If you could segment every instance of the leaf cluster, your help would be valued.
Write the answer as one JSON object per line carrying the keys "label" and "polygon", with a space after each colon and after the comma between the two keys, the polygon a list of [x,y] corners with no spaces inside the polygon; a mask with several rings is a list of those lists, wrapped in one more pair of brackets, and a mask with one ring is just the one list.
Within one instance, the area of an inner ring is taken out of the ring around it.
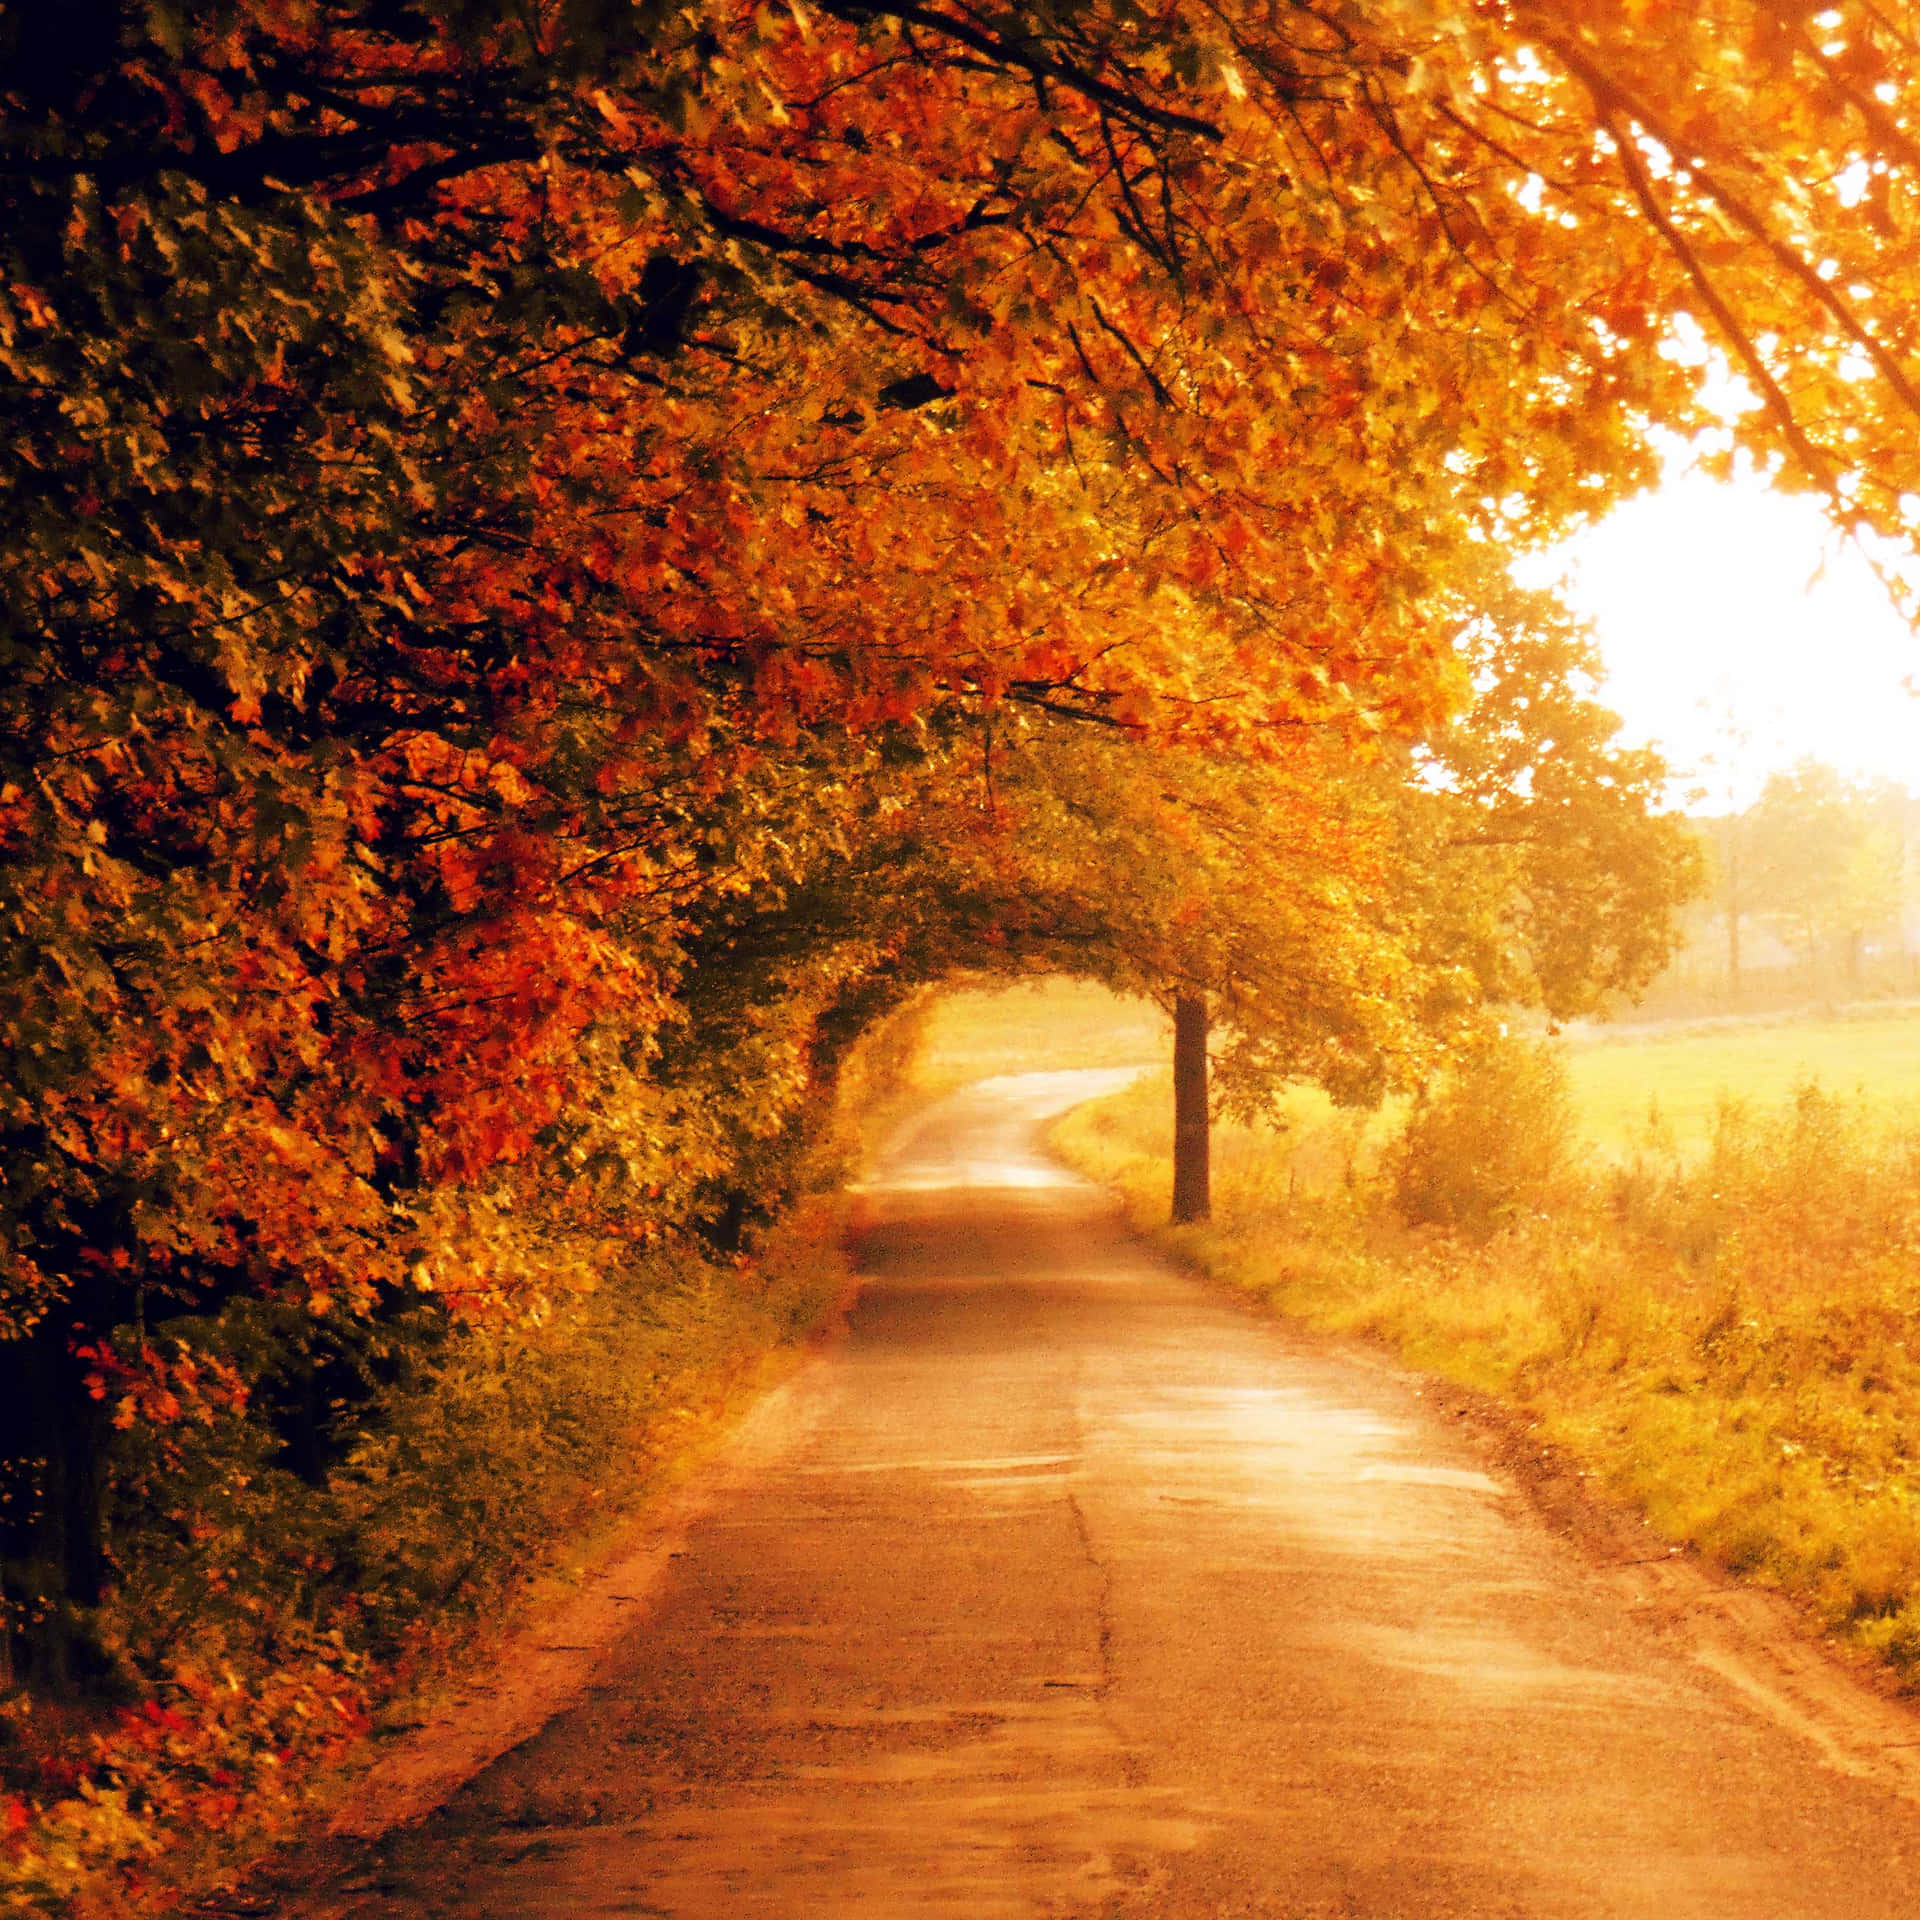
{"label": "leaf cluster", "polygon": [[[1866,5],[1793,20],[1749,0],[1700,8],[1106,4],[977,12],[931,4],[241,0],[194,8],[94,1],[0,16],[0,1372],[59,1378],[80,1454],[118,1410],[191,1419],[179,1343],[221,1345],[272,1444],[323,1478],[345,1442],[303,1414],[315,1367],[364,1394],[363,1345],[425,1316],[537,1334],[624,1251],[692,1233],[731,1246],[797,1181],[849,1038],[901,994],[959,963],[1068,968],[1161,993],[1203,986],[1225,1016],[1229,1100],[1308,1074],[1357,1099],[1419,1076],[1501,999],[1572,1011],[1648,977],[1690,856],[1649,814],[1657,769],[1613,746],[1575,639],[1501,583],[1509,546],[1558,533],[1654,475],[1648,426],[1711,427],[1888,534],[1912,531],[1910,47]],[[46,1575],[46,1513],[0,1525],[15,1602]],[[1754,404],[1715,411],[1709,351],[1717,341]],[[97,1523],[80,1474],[68,1538]]]}

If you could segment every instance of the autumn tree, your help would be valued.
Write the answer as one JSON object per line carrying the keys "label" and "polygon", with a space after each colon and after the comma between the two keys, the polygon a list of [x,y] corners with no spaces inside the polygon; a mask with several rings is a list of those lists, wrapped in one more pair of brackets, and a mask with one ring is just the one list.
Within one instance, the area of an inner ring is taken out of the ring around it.
{"label": "autumn tree", "polygon": [[1677,941],[1673,910],[1701,889],[1706,874],[1691,829],[1663,803],[1669,771],[1658,752],[1622,743],[1619,719],[1599,699],[1600,661],[1591,637],[1548,596],[1490,582],[1483,601],[1466,612],[1458,647],[1473,680],[1465,708],[1417,749],[1408,830],[1420,852],[1405,863],[1427,889],[1429,938],[1481,1003],[1537,1007],[1553,1020],[1572,1019],[1645,987],[1670,960]]}
{"label": "autumn tree", "polygon": [[[1126,736],[1039,716],[1008,717],[994,730],[998,749],[952,792],[953,825],[939,838],[916,884],[900,869],[885,887],[895,915],[939,928],[945,952],[1086,973],[1161,1002],[1175,1019],[1176,1219],[1205,1217],[1207,1128],[1215,1105],[1255,1114],[1288,1082],[1309,1080],[1356,1104],[1421,1083],[1519,1008],[1566,1019],[1642,989],[1671,956],[1675,908],[1701,884],[1700,864],[1687,824],[1659,807],[1667,773],[1656,754],[1619,745],[1617,719],[1594,700],[1592,645],[1548,597],[1490,583],[1485,603],[1459,612],[1458,656],[1469,668],[1474,694],[1464,711],[1422,743],[1357,758],[1344,743],[1306,733],[1265,757],[1182,748],[1144,755]],[[930,809],[913,814],[915,836],[929,834]]]}
{"label": "autumn tree", "polygon": [[[1910,48],[1867,6],[1802,16],[1732,0],[1688,12],[1555,6],[1095,7],[986,16],[934,6],[394,5],[241,0],[185,10],[91,3],[0,12],[0,801],[6,1254],[0,1444],[44,1483],[4,1524],[7,1594],[48,1672],[81,1656],[59,1623],[98,1590],[102,1421],[171,1418],[250,1388],[220,1357],[149,1337],[168,1312],[265,1299],[322,1322],[417,1302],[536,1323],[607,1242],[715,1221],[877,983],[943,963],[960,936],[1061,940],[1219,997],[1294,971],[1302,1019],[1270,1026],[1274,1059],[1363,1075],[1396,1048],[1404,982],[1548,952],[1554,914],[1622,915],[1545,836],[1480,853],[1499,877],[1450,936],[1414,890],[1379,935],[1301,957],[1370,888],[1392,808],[1365,772],[1442,733],[1469,693],[1462,613],[1507,545],[1548,537],[1653,476],[1647,424],[1719,432],[1857,520],[1904,538],[1915,492]],[[1262,851],[1225,769],[1258,768],[1295,875],[1327,865],[1274,926],[1134,914],[1073,920],[1085,892],[1049,841],[1051,929],[1014,910],[1018,858],[961,840],[963,770],[977,741],[1040,727],[1113,753],[1111,846],[1192,831],[1198,868]],[[960,912],[903,932],[845,904],[857,883],[945,852]],[[1717,351],[1756,403],[1725,423],[1699,399]]]}
{"label": "autumn tree", "polygon": [[[1499,1018],[1531,1008],[1560,1021],[1641,992],[1673,954],[1676,909],[1702,885],[1703,870],[1688,826],[1660,804],[1667,773],[1657,754],[1619,744],[1617,719],[1593,698],[1598,663],[1589,640],[1547,597],[1504,587],[1462,617],[1457,646],[1474,691],[1463,711],[1412,749],[1320,769],[1303,784],[1236,767],[1166,844],[1176,905],[1162,905],[1162,938],[1130,943],[1135,954],[1155,953],[1161,993],[1189,1005],[1186,1068],[1193,1130],[1176,1138],[1176,1218],[1204,1218],[1209,1024],[1221,1026],[1220,1100],[1242,1113],[1258,1112],[1285,1081],[1308,1079],[1357,1104],[1422,1084],[1439,1063],[1480,1042]],[[1129,893],[1151,903],[1154,863],[1138,845],[1128,850]]]}

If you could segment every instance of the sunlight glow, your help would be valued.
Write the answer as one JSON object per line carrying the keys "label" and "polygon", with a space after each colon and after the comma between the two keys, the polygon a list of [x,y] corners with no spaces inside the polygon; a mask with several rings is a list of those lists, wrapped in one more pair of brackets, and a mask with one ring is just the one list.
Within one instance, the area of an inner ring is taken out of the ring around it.
{"label": "sunlight glow", "polygon": [[1519,572],[1531,582],[1561,577],[1568,604],[1593,623],[1607,669],[1600,697],[1622,715],[1629,738],[1661,746],[1675,767],[1677,799],[1698,791],[1688,805],[1714,812],[1751,801],[1769,771],[1813,755],[1853,777],[1891,777],[1920,793],[1920,702],[1910,684],[1920,677],[1920,639],[1896,610],[1864,554],[1835,535],[1814,501],[1773,493],[1752,474],[1719,484],[1676,458],[1663,485]]}

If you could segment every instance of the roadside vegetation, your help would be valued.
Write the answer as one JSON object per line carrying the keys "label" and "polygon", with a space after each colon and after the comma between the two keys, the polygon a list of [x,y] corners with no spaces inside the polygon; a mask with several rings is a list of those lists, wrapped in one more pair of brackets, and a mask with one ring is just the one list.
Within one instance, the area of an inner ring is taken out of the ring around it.
{"label": "roadside vegetation", "polygon": [[321,1485],[310,1485],[273,1463],[255,1425],[236,1414],[157,1443],[150,1430],[130,1429],[115,1468],[115,1488],[141,1519],[120,1541],[121,1575],[101,1620],[125,1704],[50,1714],[26,1706],[6,1723],[0,1911],[116,1913],[176,1881],[189,1882],[270,1838],[327,1791],[326,1769],[409,1724],[409,1693],[433,1689],[457,1662],[480,1659],[540,1578],[579,1569],[614,1526],[671,1485],[846,1291],[837,1206],[821,1197],[802,1204],[753,1257],[716,1262],[681,1247],[632,1260],[539,1333],[480,1330],[426,1353],[406,1353],[411,1328],[392,1330],[385,1357],[403,1357],[401,1376],[358,1411],[365,1429]]}
{"label": "roadside vegetation", "polygon": [[[1167,1084],[1152,1076],[1059,1122],[1053,1142],[1072,1164],[1124,1193],[1133,1215],[1201,1269],[1312,1327],[1381,1339],[1414,1365],[1493,1396],[1530,1416],[1607,1490],[1641,1508],[1661,1535],[1809,1604],[1830,1630],[1887,1661],[1908,1686],[1920,1685],[1920,1508],[1909,1476],[1920,1450],[1920,1111],[1906,1106],[1911,1056],[1857,1022],[1831,1021],[1733,1034],[1710,1031],[1566,1051],[1522,1038],[1498,1041],[1398,1116],[1340,1113],[1315,1094],[1281,1101],[1276,1122],[1217,1128],[1213,1223],[1164,1229],[1172,1146]],[[1616,1089],[1641,1064],[1683,1127],[1655,1113],[1622,1141]],[[1802,1077],[1782,1097],[1774,1072],[1784,1060],[1861,1068],[1853,1082]],[[1610,1154],[1589,1144],[1595,1119],[1618,1143]],[[1920,1020],[1880,1024],[1920,1039]]]}

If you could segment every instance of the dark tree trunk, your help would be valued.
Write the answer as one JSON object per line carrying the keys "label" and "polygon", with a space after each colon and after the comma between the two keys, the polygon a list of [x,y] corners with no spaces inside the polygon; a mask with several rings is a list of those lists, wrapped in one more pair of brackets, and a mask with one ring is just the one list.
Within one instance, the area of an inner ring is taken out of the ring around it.
{"label": "dark tree trunk", "polygon": [[325,1480],[328,1462],[320,1371],[310,1350],[300,1354],[286,1370],[275,1394],[274,1424],[283,1441],[279,1463],[309,1486],[319,1487]]}
{"label": "dark tree trunk", "polygon": [[722,1207],[707,1230],[706,1237],[715,1251],[723,1255],[739,1254],[744,1248],[749,1196],[743,1187],[733,1186],[727,1189]]}
{"label": "dark tree trunk", "polygon": [[1210,1217],[1210,1125],[1208,1067],[1208,1010],[1203,996],[1183,994],[1176,997],[1174,1009],[1174,1073],[1175,1123],[1172,1219],[1177,1224],[1204,1221]]}
{"label": "dark tree trunk", "polygon": [[86,1615],[100,1600],[105,1572],[103,1513],[105,1419],[85,1386],[86,1367],[73,1355],[71,1333],[57,1312],[24,1338],[0,1343],[0,1584],[8,1665],[14,1677],[57,1692],[96,1682],[106,1669]]}

